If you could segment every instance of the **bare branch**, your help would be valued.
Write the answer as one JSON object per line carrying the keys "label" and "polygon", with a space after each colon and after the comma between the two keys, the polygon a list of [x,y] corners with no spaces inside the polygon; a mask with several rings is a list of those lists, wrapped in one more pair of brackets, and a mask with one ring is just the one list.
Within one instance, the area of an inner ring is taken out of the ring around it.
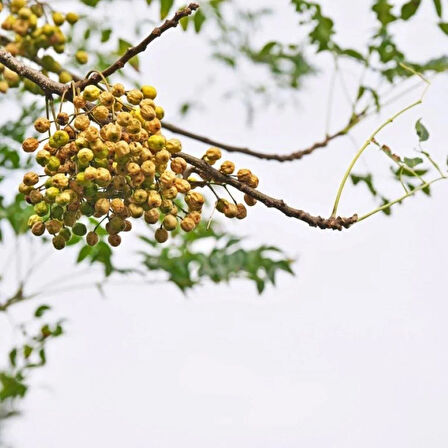
{"label": "bare branch", "polygon": [[[103,77],[108,77],[120,69],[124,67],[127,62],[140,53],[145,51],[148,45],[163,34],[167,30],[177,27],[181,19],[190,15],[200,7],[197,3],[190,3],[188,6],[177,11],[171,19],[167,19],[160,27],[156,27],[150,34],[137,45],[132,47],[128,48],[124,55],[122,56],[116,61],[102,72]],[[99,73],[93,73],[92,76],[81,81],[77,85],[81,90],[88,85],[97,84],[103,79]]]}
{"label": "bare branch", "polygon": [[265,160],[273,160],[281,162],[288,162],[298,160],[314,152],[315,150],[326,147],[330,142],[338,138],[347,134],[349,130],[357,124],[361,115],[353,116],[348,125],[339,131],[326,136],[323,140],[317,142],[307,148],[287,154],[267,153],[256,151],[246,147],[242,147],[226,144],[210,138],[189,131],[181,128],[173,124],[164,121],[161,126],[170,131],[204,143],[208,145],[214,146],[227,151],[240,153]]}
{"label": "bare branch", "polygon": [[295,218],[305,222],[313,227],[318,227],[321,229],[341,230],[349,227],[357,221],[357,214],[347,218],[341,217],[328,218],[328,219],[318,216],[314,216],[302,210],[293,208],[286,204],[283,200],[273,198],[240,182],[234,178],[223,174],[209,165],[204,161],[188,154],[182,153],[178,153],[177,155],[193,166],[207,179],[212,179],[219,183],[230,185],[242,192],[245,193],[261,202],[268,207],[277,209],[287,216]]}
{"label": "bare branch", "polygon": [[31,80],[41,87],[46,94],[54,93],[62,96],[62,94],[67,87],[63,84],[53,80],[43,74],[39,71],[32,68],[24,64],[4,49],[0,49],[0,62],[21,76]]}

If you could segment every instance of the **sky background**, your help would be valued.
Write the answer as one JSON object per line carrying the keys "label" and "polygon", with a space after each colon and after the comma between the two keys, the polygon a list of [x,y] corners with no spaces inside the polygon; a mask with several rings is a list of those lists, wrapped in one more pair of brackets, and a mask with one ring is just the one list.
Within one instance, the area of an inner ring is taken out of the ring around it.
{"label": "sky background", "polygon": [[[276,244],[297,260],[295,277],[280,275],[278,285],[259,298],[252,283],[236,282],[228,286],[204,285],[185,297],[172,285],[113,284],[104,300],[92,290],[75,290],[51,299],[53,317],[67,316],[67,335],[49,346],[49,365],[33,376],[32,389],[23,406],[24,415],[8,424],[4,436],[15,448],[99,446],[144,448],[193,447],[309,448],[446,447],[448,443],[448,381],[446,264],[448,207],[447,202],[448,183],[434,186],[432,199],[419,195],[395,209],[392,219],[380,214],[344,232],[319,231],[260,205],[251,210],[246,221],[224,223],[231,232],[248,236],[246,245]],[[157,86],[169,120],[175,121],[179,103],[196,92],[209,106],[206,112],[193,113],[181,125],[221,140],[265,150],[284,148],[284,152],[306,146],[323,137],[332,61],[319,58],[320,75],[307,80],[295,107],[261,109],[251,127],[247,127],[245,110],[239,103],[222,101],[221,93],[232,85],[232,76],[221,68],[215,83],[202,90],[207,73],[220,69],[210,64],[204,39],[178,30],[165,34],[142,59],[142,79]],[[341,177],[356,150],[375,127],[399,109],[419,97],[417,90],[355,129],[353,140],[343,139],[301,161],[289,164],[262,162],[236,154],[231,159],[250,168],[261,177],[260,190],[313,213],[328,215]],[[423,106],[405,115],[381,134],[380,142],[387,142],[396,152],[412,155],[416,142],[413,126],[421,116],[432,135],[426,148],[442,162],[446,159],[448,79],[445,75],[435,78]],[[367,0],[327,0],[322,2],[329,15],[335,18],[340,43],[361,46],[373,24]],[[412,25],[398,35],[400,44],[417,60],[446,51],[446,36],[436,30],[429,0]],[[277,0],[275,17],[268,21],[261,38],[293,39],[297,34],[297,20],[287,0]],[[401,191],[389,181],[388,162],[371,147],[355,172],[374,169],[378,183],[392,198]],[[365,189],[348,186],[339,209],[342,215],[368,211],[375,206]],[[52,276],[70,275],[72,266],[66,254],[52,253],[34,282],[36,289]],[[345,123],[349,107],[339,86],[336,90],[332,126],[333,131]],[[2,348],[15,338],[9,319],[0,318]],[[116,16],[142,15],[145,10],[129,8],[121,1]],[[199,156],[207,147],[183,138],[185,149]],[[19,307],[10,319],[17,321],[28,316],[36,304]],[[359,73],[348,66],[343,72],[348,84],[358,79]],[[272,6],[270,1],[252,0],[243,3],[253,7]],[[126,262],[129,249],[118,251]]]}

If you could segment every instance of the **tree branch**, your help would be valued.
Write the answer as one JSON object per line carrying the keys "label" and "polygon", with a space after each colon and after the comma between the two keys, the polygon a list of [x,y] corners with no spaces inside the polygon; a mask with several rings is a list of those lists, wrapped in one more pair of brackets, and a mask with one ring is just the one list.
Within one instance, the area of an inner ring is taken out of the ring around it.
{"label": "tree branch", "polygon": [[[246,185],[231,177],[225,175],[216,170],[203,161],[185,153],[179,153],[179,156],[196,168],[207,177],[221,183],[230,185],[258,200],[268,207],[276,208],[287,216],[295,218],[305,222],[311,226],[323,229],[341,230],[349,227],[358,220],[357,215],[348,218],[338,217],[333,217],[326,219],[319,216],[314,216],[302,210],[293,208],[289,206],[282,200],[273,198]],[[38,71],[27,66],[4,50],[0,50],[0,62],[20,75],[29,79],[37,84],[48,94],[54,93],[61,96],[70,86],[52,80]],[[70,99],[70,95],[67,94],[65,98]]]}
{"label": "tree branch", "polygon": [[7,67],[23,77],[29,79],[41,87],[44,92],[48,94],[53,93],[60,95],[68,88],[66,85],[53,80],[42,73],[24,64],[4,49],[0,49],[0,62]]}
{"label": "tree branch", "polygon": [[246,147],[242,147],[226,144],[210,138],[189,131],[181,128],[173,124],[164,121],[162,125],[164,128],[172,132],[204,143],[208,145],[214,146],[230,152],[236,152],[251,156],[265,160],[274,160],[280,162],[288,162],[298,160],[320,148],[326,147],[331,141],[347,134],[349,130],[357,124],[362,115],[357,115],[352,118],[347,126],[333,134],[328,135],[322,140],[313,144],[307,148],[287,154],[267,153],[259,152]]}
{"label": "tree branch", "polygon": [[223,174],[209,165],[204,161],[188,154],[182,153],[178,153],[177,155],[199,170],[199,173],[207,179],[212,179],[220,183],[230,185],[242,192],[245,193],[261,202],[268,207],[277,209],[287,216],[295,218],[305,222],[313,227],[318,227],[322,229],[341,230],[349,227],[357,221],[357,214],[347,218],[341,217],[328,218],[328,219],[318,216],[314,216],[302,210],[290,207],[283,200],[273,198],[240,182],[234,178]]}
{"label": "tree branch", "polygon": [[[160,27],[156,27],[150,34],[137,45],[132,47],[128,48],[124,55],[122,56],[116,61],[102,72],[103,77],[108,77],[120,69],[123,68],[128,61],[140,53],[145,51],[148,45],[163,34],[167,30],[177,27],[181,19],[190,15],[200,7],[197,3],[190,3],[188,6],[177,11],[171,19],[167,19]],[[93,73],[91,76],[77,83],[77,85],[81,90],[88,85],[93,84],[97,84],[102,80],[102,76],[98,73]]]}

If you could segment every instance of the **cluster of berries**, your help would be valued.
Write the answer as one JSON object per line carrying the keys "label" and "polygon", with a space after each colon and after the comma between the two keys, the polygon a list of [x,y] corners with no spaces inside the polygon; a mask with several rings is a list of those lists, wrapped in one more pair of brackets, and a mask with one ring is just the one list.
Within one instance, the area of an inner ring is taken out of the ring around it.
{"label": "cluster of berries", "polygon": [[[72,25],[78,21],[78,15],[72,11],[66,14],[53,10],[48,3],[42,3],[38,1],[16,0],[5,2],[0,1],[0,11],[7,8],[9,15],[0,23],[3,30],[11,32],[11,37],[4,45],[5,50],[15,56],[25,56],[30,59],[36,58],[40,49],[50,49],[60,54],[64,53],[67,37],[61,28],[65,23]],[[45,73],[52,72],[59,75],[59,81],[65,83],[70,82],[72,78],[70,74],[62,69],[61,65],[49,54],[45,54],[39,59]],[[0,92],[5,93],[9,87],[17,87],[20,82],[19,76],[1,67],[3,74],[0,84]],[[78,50],[75,55],[77,62],[83,64],[87,63],[88,57],[86,51]],[[24,79],[24,88],[38,94],[40,89],[32,82]]]}
{"label": "cluster of berries", "polygon": [[[133,227],[129,218],[142,218],[149,224],[158,224],[154,239],[163,244],[168,238],[170,233],[179,227],[186,232],[191,232],[199,223],[206,198],[194,188],[207,186],[214,191],[212,183],[206,180],[196,180],[190,177],[191,171],[184,159],[177,155],[183,147],[178,139],[166,139],[161,132],[164,109],[154,103],[157,93],[152,85],[126,91],[123,85],[118,83],[111,86],[104,79],[105,90],[90,84],[81,92],[73,91],[73,113],[63,112],[63,101],[58,114],[54,113],[53,120],[43,117],[36,120],[34,124],[36,131],[42,134],[48,133],[48,137],[39,140],[33,137],[25,139],[22,145],[23,150],[28,153],[36,152],[36,162],[44,168],[44,175],[28,171],[18,189],[34,207],[34,213],[29,219],[28,224],[33,234],[39,236],[47,232],[53,236],[53,244],[56,249],[62,249],[73,235],[86,236],[87,245],[95,245],[99,239],[96,229],[105,222],[109,245],[118,246],[121,241],[120,233],[129,231]],[[217,196],[216,209],[230,218],[245,218],[247,213],[244,205],[230,202]],[[242,169],[236,175],[240,181],[254,187],[258,186],[258,178],[248,170]],[[209,148],[203,158],[208,164],[214,164],[222,157],[218,148]],[[219,168],[225,175],[233,175],[235,168],[232,162],[224,161]],[[100,220],[94,229],[89,232],[85,224],[81,222],[83,216]],[[255,201],[246,195],[245,200],[248,205],[254,205]]]}

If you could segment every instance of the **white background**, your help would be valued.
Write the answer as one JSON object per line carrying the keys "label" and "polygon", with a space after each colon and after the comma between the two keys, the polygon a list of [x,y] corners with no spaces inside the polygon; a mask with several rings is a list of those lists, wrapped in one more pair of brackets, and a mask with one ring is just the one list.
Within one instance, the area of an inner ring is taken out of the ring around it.
{"label": "white background", "polygon": [[[50,299],[55,316],[67,316],[67,335],[49,348],[49,365],[33,376],[32,390],[24,404],[24,415],[8,424],[4,438],[20,448],[136,447],[253,447],[257,448],[328,447],[447,447],[448,382],[446,264],[448,207],[446,198],[447,184],[436,184],[431,199],[421,195],[396,208],[392,219],[380,214],[342,233],[319,231],[261,206],[251,209],[248,221],[225,223],[229,231],[248,236],[248,245],[275,243],[296,259],[296,277],[284,276],[260,298],[250,283],[237,282],[229,286],[204,285],[184,298],[173,285],[120,285],[109,287],[107,300],[89,290],[75,291]],[[252,128],[246,126],[244,109],[237,103],[227,103],[219,99],[222,91],[231,86],[232,72],[223,72],[201,100],[210,103],[206,113],[195,113],[183,125],[225,141],[281,152],[298,149],[323,137],[332,61],[319,58],[320,74],[306,81],[296,108],[260,110]],[[420,95],[417,90],[354,131],[354,142],[345,138],[301,161],[289,164],[262,162],[236,155],[231,158],[260,174],[262,190],[315,214],[328,214],[341,176],[357,148],[376,125]],[[177,107],[215,67],[208,62],[208,50],[200,37],[175,30],[153,45],[142,59],[142,79],[157,86],[169,120],[174,122]],[[402,117],[379,137],[397,152],[412,156],[416,141],[412,127],[420,116],[432,134],[427,147],[442,163],[446,155],[448,86],[446,75],[436,77],[422,107]],[[327,13],[335,18],[340,43],[361,47],[373,24],[368,0],[323,1]],[[435,15],[428,0],[414,23],[399,32],[399,42],[417,60],[446,51],[447,38],[434,27]],[[287,0],[275,2],[277,16],[268,22],[261,38],[293,40],[297,35],[297,20]],[[389,180],[388,161],[373,146],[356,171],[374,169],[378,185],[392,197],[401,193]],[[341,206],[341,214],[368,211],[375,206],[365,189],[348,187]],[[64,254],[56,253],[48,260],[43,272],[49,277],[70,274],[71,265]],[[336,92],[332,129],[344,124],[349,109],[339,87]],[[200,156],[205,146],[184,138],[184,149]],[[5,348],[12,339],[9,319],[0,320]],[[13,317],[17,321],[28,316],[32,307],[21,306]],[[144,13],[143,7],[134,11],[123,3],[116,15]],[[345,74],[348,84],[353,84],[360,74],[348,68]],[[243,3],[256,7],[275,3],[254,0]]]}

